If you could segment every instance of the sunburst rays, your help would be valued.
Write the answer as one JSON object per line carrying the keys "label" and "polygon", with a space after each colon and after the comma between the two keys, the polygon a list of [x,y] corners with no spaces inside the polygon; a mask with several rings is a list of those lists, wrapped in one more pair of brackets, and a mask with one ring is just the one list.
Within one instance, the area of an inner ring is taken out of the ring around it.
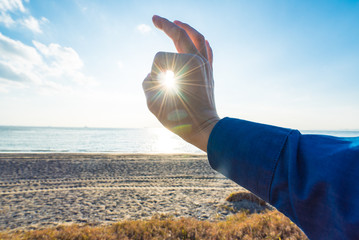
{"label": "sunburst rays", "polygon": [[[167,117],[163,115],[164,113],[169,114],[168,110],[182,110],[186,111],[187,115],[193,121],[197,119],[194,115],[195,113],[188,102],[189,98],[200,100],[195,91],[194,88],[203,87],[209,87],[207,83],[199,82],[201,80],[193,79],[193,76],[200,70],[202,74],[206,74],[204,65],[204,61],[195,55],[189,56],[184,63],[184,58],[178,59],[180,55],[171,53],[164,53],[159,57],[161,57],[160,61],[154,61],[151,74],[152,82],[152,86],[145,91],[153,92],[152,97],[151,105],[156,106],[157,112],[160,118]],[[180,115],[175,111],[174,114],[177,115],[177,119],[173,119],[173,113],[170,121],[177,122],[172,120],[181,121],[181,124],[175,126],[170,130],[174,131],[178,131],[178,130],[187,132],[191,127],[187,123],[183,122]],[[173,79],[163,79],[167,77]],[[166,83],[167,80],[171,82]]]}

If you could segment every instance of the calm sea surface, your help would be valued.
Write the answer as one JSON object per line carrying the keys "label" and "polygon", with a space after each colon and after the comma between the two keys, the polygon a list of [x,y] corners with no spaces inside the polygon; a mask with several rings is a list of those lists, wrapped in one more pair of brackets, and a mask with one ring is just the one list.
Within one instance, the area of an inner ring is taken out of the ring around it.
{"label": "calm sea surface", "polygon": [[[26,127],[0,126],[0,152],[100,152],[104,153],[108,152],[125,153],[203,153],[202,151],[185,142],[174,134],[163,128],[133,129],[85,128],[69,128],[47,127]],[[345,137],[355,137],[359,136],[359,131],[303,131],[302,133],[309,133],[331,135]]]}

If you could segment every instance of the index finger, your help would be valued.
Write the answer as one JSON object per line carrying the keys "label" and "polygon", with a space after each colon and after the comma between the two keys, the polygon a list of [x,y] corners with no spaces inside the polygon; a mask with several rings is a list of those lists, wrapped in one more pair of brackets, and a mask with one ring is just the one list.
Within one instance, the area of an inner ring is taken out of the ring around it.
{"label": "index finger", "polygon": [[201,53],[204,58],[208,60],[208,56],[205,41],[205,37],[195,29],[189,25],[181,22],[177,20],[173,22],[178,26],[184,29],[187,33],[199,52]]}
{"label": "index finger", "polygon": [[173,41],[176,48],[179,53],[184,53],[199,54],[199,53],[194,44],[184,29],[178,26],[172,22],[164,18],[154,15],[152,19],[155,26],[161,30],[163,30],[172,40]]}

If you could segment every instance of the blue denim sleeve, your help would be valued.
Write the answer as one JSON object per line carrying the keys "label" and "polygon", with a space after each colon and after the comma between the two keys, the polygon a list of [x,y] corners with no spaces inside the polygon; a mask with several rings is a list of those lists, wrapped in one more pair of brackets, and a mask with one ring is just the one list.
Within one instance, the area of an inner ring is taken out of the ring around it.
{"label": "blue denim sleeve", "polygon": [[359,184],[357,184],[359,175],[359,138],[341,138],[319,135],[301,135],[299,131],[250,122],[238,119],[224,118],[214,127],[210,136],[207,149],[209,162],[212,167],[240,185],[251,191],[277,208],[299,226],[307,235],[311,239],[359,239]]}

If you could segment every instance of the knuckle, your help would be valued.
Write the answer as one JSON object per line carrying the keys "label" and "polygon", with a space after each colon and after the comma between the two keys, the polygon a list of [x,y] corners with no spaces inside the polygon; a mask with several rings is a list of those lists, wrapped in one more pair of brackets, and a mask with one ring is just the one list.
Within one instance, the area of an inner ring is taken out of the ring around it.
{"label": "knuckle", "polygon": [[193,60],[195,64],[199,65],[203,65],[204,63],[202,57],[198,56],[199,55],[194,55]]}
{"label": "knuckle", "polygon": [[196,35],[196,40],[199,42],[205,42],[205,37],[203,35],[199,33],[200,34]]}
{"label": "knuckle", "polygon": [[182,23],[184,27],[185,26],[187,28],[191,28],[191,26],[187,23]]}
{"label": "knuckle", "polygon": [[171,63],[176,57],[177,53],[165,52],[159,52],[155,55],[154,60],[152,66],[151,73],[149,79],[155,79],[157,78],[157,74],[167,68],[170,62]]}
{"label": "knuckle", "polygon": [[204,64],[203,59],[202,61],[202,57],[199,56],[194,54],[191,54],[186,62],[186,66],[190,68],[190,69],[194,69],[198,70],[203,68]]}
{"label": "knuckle", "polygon": [[158,60],[163,59],[165,54],[167,54],[165,52],[161,51],[159,52],[157,52],[154,58],[156,62],[157,59]]}

